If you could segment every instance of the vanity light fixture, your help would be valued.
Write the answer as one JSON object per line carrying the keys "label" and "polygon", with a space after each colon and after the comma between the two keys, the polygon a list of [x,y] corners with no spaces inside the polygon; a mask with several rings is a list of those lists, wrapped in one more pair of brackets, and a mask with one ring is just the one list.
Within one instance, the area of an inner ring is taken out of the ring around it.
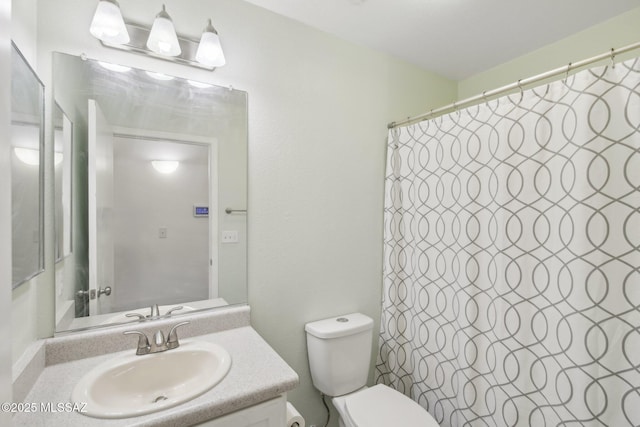
{"label": "vanity light fixture", "polygon": [[151,163],[155,170],[159,172],[164,174],[168,174],[172,173],[177,169],[179,165],[179,161],[163,160],[152,160]]}
{"label": "vanity light fixture", "polygon": [[130,67],[120,65],[101,61],[98,61],[99,66],[100,65],[104,68],[111,71],[122,73],[126,72],[131,71]]}
{"label": "vanity light fixture", "polygon": [[129,43],[130,39],[124,20],[122,16],[118,2],[115,0],[99,0],[93,19],[90,26],[90,33],[95,37],[102,41],[118,45]]}
{"label": "vanity light fixture", "polygon": [[200,63],[214,67],[224,66],[226,62],[218,34],[213,25],[210,18],[207,25],[204,29],[198,47],[195,58]]}
{"label": "vanity light fixture", "polygon": [[145,71],[146,74],[150,77],[157,80],[165,81],[169,81],[174,79],[174,77],[166,74],[153,72],[149,71]]}
{"label": "vanity light fixture", "polygon": [[123,50],[209,70],[225,65],[226,61],[223,53],[219,36],[209,19],[207,24],[199,40],[177,35],[173,22],[164,5],[155,18],[151,28],[125,21],[122,16],[117,0],[99,0],[95,15],[90,28],[91,34],[98,38],[104,46]]}
{"label": "vanity light fixture", "polygon": [[169,14],[166,11],[164,3],[162,9],[156,16],[146,44],[149,49],[157,54],[169,56],[179,56],[182,51],[177,36],[173,22]]}
{"label": "vanity light fixture", "polygon": [[213,85],[208,83],[200,82],[192,80],[187,80],[188,84],[194,87],[201,89],[209,88],[213,87]]}

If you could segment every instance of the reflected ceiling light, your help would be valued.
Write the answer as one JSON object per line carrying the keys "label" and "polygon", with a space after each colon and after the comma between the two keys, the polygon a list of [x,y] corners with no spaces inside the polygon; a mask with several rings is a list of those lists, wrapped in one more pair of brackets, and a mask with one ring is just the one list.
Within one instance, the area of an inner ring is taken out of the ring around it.
{"label": "reflected ceiling light", "polygon": [[103,68],[116,72],[121,72],[121,73],[130,71],[131,69],[132,68],[128,67],[117,64],[107,63],[109,62],[98,61],[98,62]]}
{"label": "reflected ceiling light", "polygon": [[149,71],[145,71],[145,72],[148,76],[153,78],[157,80],[167,81],[175,79],[173,78],[175,77],[166,74],[153,72]]}
{"label": "reflected ceiling light", "polygon": [[178,56],[182,53],[173,22],[171,18],[166,11],[164,3],[161,11],[157,14],[147,41],[147,47],[152,51],[158,54],[168,56]]}
{"label": "reflected ceiling light", "polygon": [[90,33],[95,37],[105,42],[119,45],[129,43],[130,38],[122,16],[118,2],[115,0],[99,0],[93,19],[90,26]]}
{"label": "reflected ceiling light", "polygon": [[195,58],[199,62],[209,66],[216,67],[223,66],[226,62],[218,34],[213,25],[210,18],[207,25],[204,29],[198,47]]}
{"label": "reflected ceiling light", "polygon": [[187,81],[190,85],[195,87],[198,88],[208,88],[213,87],[213,85],[201,82],[191,80],[187,80]]}
{"label": "reflected ceiling light", "polygon": [[159,160],[154,160],[150,162],[156,171],[164,174],[168,174],[173,173],[177,169],[179,165],[179,161]]}
{"label": "reflected ceiling light", "polygon": [[39,165],[40,159],[40,154],[39,150],[17,147],[15,147],[14,150],[17,158],[27,165],[31,165],[35,166]]}

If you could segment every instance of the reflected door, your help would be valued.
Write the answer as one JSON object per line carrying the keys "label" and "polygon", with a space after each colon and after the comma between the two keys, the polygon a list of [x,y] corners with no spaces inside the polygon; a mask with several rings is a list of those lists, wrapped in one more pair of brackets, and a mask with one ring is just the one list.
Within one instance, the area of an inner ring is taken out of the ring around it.
{"label": "reflected door", "polygon": [[90,293],[89,310],[91,315],[111,312],[111,297],[101,292],[109,287],[114,291],[114,260],[113,227],[114,196],[113,192],[114,180],[114,165],[113,156],[114,132],[96,100],[88,99],[88,183],[89,199],[88,203],[89,219],[89,289]]}

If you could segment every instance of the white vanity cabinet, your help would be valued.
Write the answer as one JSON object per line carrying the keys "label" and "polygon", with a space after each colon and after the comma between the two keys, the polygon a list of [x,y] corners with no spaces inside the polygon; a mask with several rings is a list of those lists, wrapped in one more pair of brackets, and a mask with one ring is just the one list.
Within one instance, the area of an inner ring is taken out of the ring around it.
{"label": "white vanity cabinet", "polygon": [[203,423],[198,424],[194,427],[282,427],[286,426],[286,395],[283,394],[273,399],[223,416]]}

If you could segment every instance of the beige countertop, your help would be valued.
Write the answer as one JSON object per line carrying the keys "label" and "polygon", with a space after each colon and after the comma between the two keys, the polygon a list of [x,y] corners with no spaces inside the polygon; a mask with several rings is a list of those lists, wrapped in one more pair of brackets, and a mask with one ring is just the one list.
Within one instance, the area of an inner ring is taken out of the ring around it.
{"label": "beige countertop", "polygon": [[40,412],[41,404],[52,403],[51,407],[69,402],[73,388],[83,375],[96,366],[121,353],[135,352],[134,341],[129,350],[48,365],[43,370],[23,402],[37,408],[37,412],[25,413],[16,413],[13,419],[14,426],[44,427],[139,426],[172,426],[181,427],[206,421],[253,405],[270,399],[295,388],[298,384],[298,376],[260,336],[250,325],[236,328],[184,339],[181,341],[209,341],[220,345],[226,349],[231,356],[232,364],[229,372],[221,382],[210,390],[192,400],[168,409],[138,417],[109,420],[89,417],[76,412]]}

